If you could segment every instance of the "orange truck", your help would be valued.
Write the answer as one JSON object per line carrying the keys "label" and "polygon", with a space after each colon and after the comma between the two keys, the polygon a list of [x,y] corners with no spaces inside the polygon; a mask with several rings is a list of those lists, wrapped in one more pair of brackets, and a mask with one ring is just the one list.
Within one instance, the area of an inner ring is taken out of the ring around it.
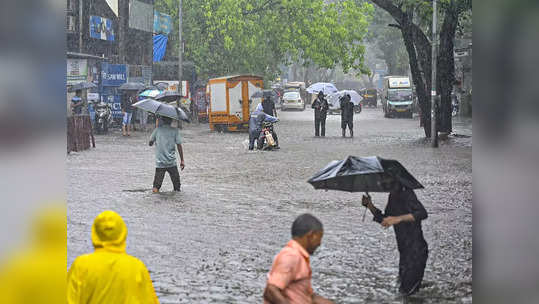
{"label": "orange truck", "polygon": [[221,131],[248,131],[249,114],[256,109],[257,104],[252,101],[251,96],[257,92],[263,90],[263,77],[252,75],[236,75],[234,76],[228,76],[210,79],[208,82],[209,106],[208,113],[210,130]]}

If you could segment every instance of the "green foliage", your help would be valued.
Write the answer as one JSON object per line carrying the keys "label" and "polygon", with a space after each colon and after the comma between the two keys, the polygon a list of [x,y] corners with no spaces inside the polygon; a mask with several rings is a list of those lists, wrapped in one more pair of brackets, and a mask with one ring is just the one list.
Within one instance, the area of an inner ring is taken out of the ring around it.
{"label": "green foliage", "polygon": [[[249,73],[262,75],[266,78],[273,79],[278,75],[280,64],[290,64],[289,60],[296,61],[300,59],[306,64],[312,64],[326,68],[332,68],[339,64],[344,70],[355,69],[364,72],[368,71],[364,63],[365,48],[360,42],[365,36],[374,9],[371,4],[347,0],[329,2],[321,0],[195,0],[183,2],[183,38],[185,45],[184,59],[194,62],[198,74],[202,77],[209,77],[240,73]],[[170,41],[174,46],[166,51],[177,53],[177,12],[178,0],[156,0],[155,6],[157,10],[172,15],[175,23],[174,30],[171,34]]]}

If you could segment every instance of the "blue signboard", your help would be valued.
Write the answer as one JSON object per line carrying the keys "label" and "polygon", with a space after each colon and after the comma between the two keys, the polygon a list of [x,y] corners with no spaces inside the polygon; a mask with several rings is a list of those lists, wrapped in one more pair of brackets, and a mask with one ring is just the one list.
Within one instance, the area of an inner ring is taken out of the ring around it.
{"label": "blue signboard", "polygon": [[154,33],[161,33],[167,35],[171,32],[172,26],[172,19],[170,15],[164,14],[154,10]]}
{"label": "blue signboard", "polygon": [[101,86],[112,86],[116,87],[121,85],[127,81],[127,66],[123,64],[116,64],[102,63],[101,78]]}
{"label": "blue signboard", "polygon": [[110,41],[114,41],[115,37],[115,34],[113,26],[112,20],[105,18],[97,16],[90,16],[90,37],[97,39]]}

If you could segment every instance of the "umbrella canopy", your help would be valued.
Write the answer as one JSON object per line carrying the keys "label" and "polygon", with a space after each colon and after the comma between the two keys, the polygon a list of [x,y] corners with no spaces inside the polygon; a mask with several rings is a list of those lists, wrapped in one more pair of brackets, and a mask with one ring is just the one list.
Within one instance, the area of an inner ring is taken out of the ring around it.
{"label": "umbrella canopy", "polygon": [[167,104],[151,99],[144,99],[133,104],[134,107],[153,113],[157,115],[168,117],[177,120],[182,120],[188,122],[190,122],[189,118],[184,111],[180,108],[175,107],[171,105]]}
{"label": "umbrella canopy", "polygon": [[154,98],[160,94],[161,92],[160,90],[154,89],[148,89],[139,94],[140,97]]}
{"label": "umbrella canopy", "polygon": [[90,89],[93,88],[97,88],[97,87],[94,83],[90,82],[80,82],[76,84],[70,87],[69,86],[68,92],[74,92],[80,90]]}
{"label": "umbrella canopy", "polygon": [[390,186],[392,181],[397,181],[404,186],[411,189],[425,188],[396,160],[384,159],[376,156],[368,157],[358,157],[350,156],[345,159],[340,161],[333,161],[307,181],[316,189],[337,190],[352,192],[391,192]]}
{"label": "umbrella canopy", "polygon": [[258,98],[273,97],[275,93],[274,92],[273,90],[261,90],[263,91],[258,91],[254,93],[251,97],[252,98]]}
{"label": "umbrella canopy", "polygon": [[119,88],[118,86],[118,90],[130,90],[137,91],[142,90],[146,88],[146,85],[142,83],[136,82],[129,82],[122,84]]}
{"label": "umbrella canopy", "polygon": [[346,94],[349,94],[351,98],[351,102],[356,106],[360,105],[360,103],[363,99],[356,91],[352,90],[342,90],[338,92],[331,94],[328,98],[328,102],[331,106],[333,108],[340,108],[340,101],[339,99]]}
{"label": "umbrella canopy", "polygon": [[329,83],[318,82],[313,84],[306,89],[307,92],[312,94],[317,93],[321,91],[326,95],[333,94],[331,93],[335,93],[338,91],[336,87],[333,84]]}
{"label": "umbrella canopy", "polygon": [[154,97],[154,99],[165,102],[170,102],[178,100],[183,96],[179,94],[176,92],[168,91],[164,91],[166,92],[161,92],[161,93]]}

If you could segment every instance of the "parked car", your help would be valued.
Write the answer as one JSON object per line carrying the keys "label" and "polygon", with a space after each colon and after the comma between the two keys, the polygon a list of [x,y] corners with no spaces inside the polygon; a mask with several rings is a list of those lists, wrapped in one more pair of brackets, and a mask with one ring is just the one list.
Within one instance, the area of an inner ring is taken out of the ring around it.
{"label": "parked car", "polygon": [[288,91],[290,92],[285,92],[283,96],[283,101],[281,105],[281,110],[283,111],[291,109],[304,110],[305,108],[305,103],[303,99],[301,97],[299,92],[297,91]]}

